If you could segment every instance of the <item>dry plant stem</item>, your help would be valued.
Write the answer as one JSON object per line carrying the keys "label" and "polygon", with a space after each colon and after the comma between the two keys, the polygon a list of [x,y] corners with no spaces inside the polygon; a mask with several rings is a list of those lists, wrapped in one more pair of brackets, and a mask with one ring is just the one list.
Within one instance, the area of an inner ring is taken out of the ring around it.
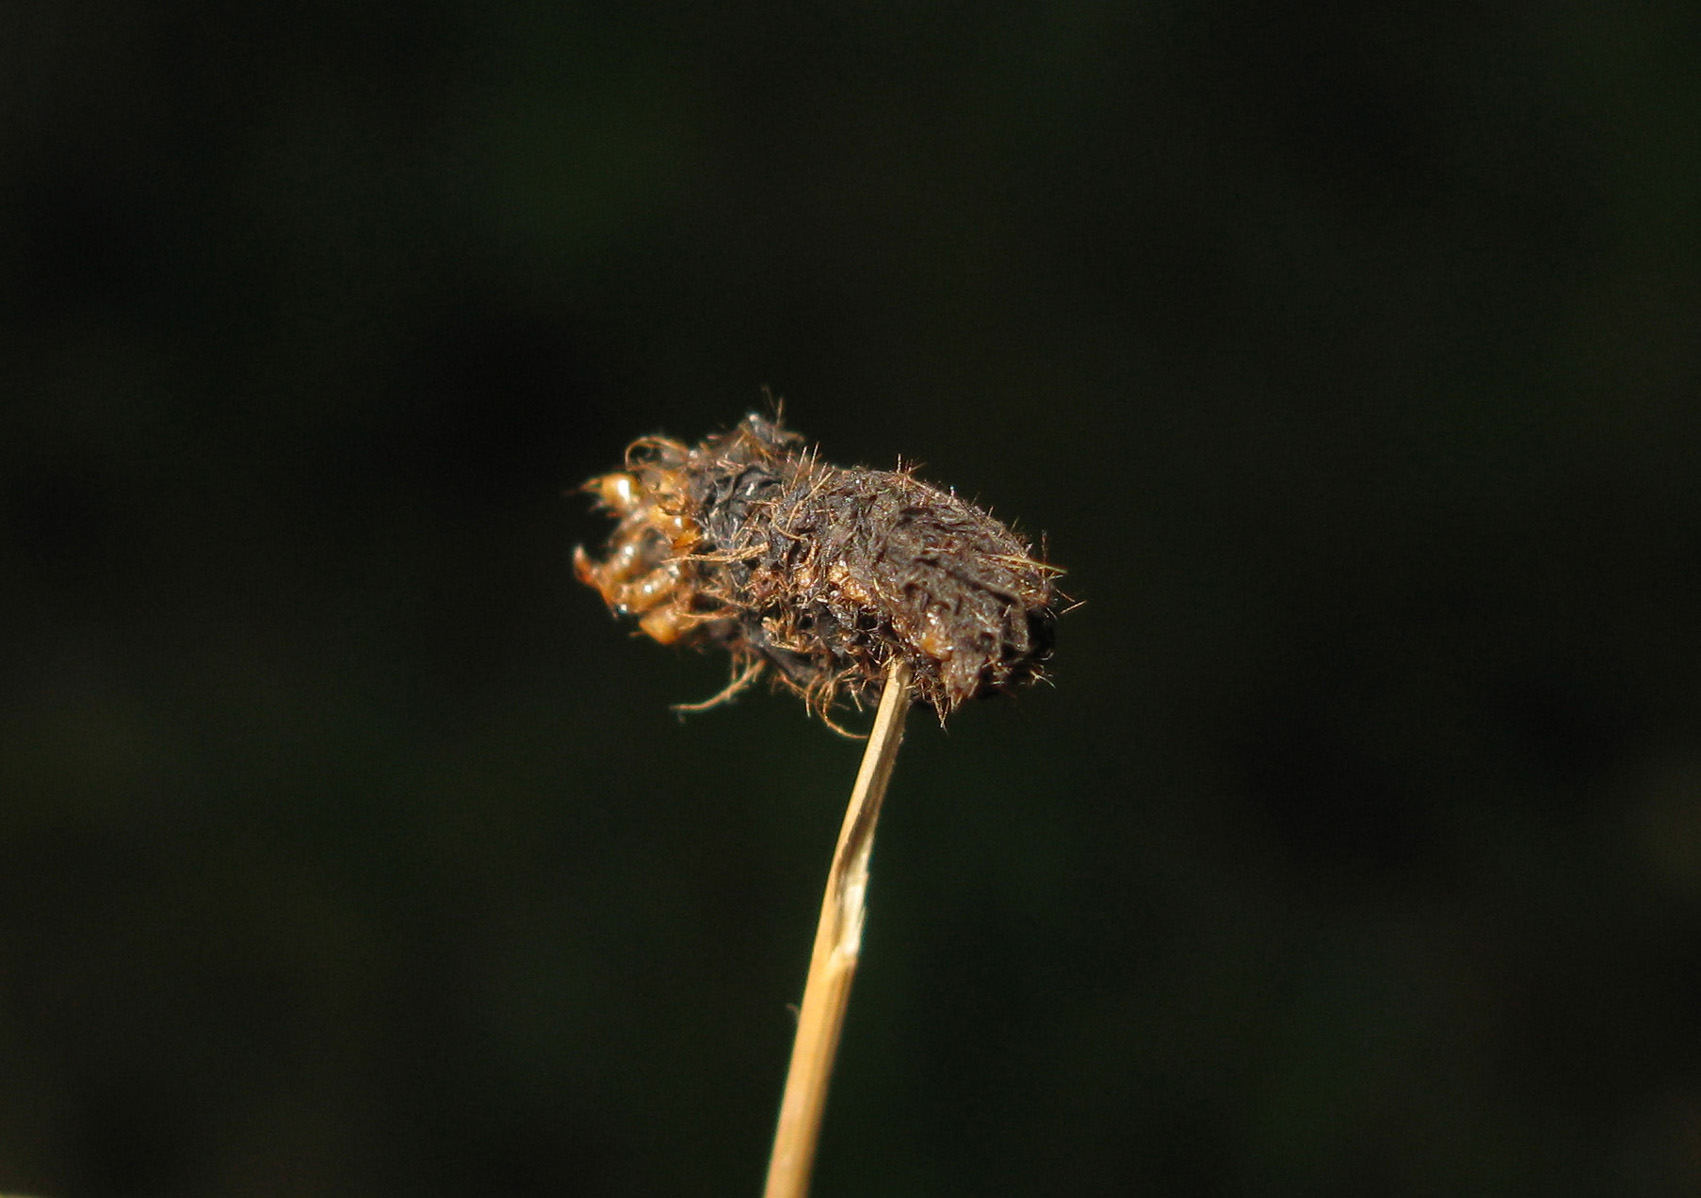
{"label": "dry plant stem", "polygon": [[765,1198],[803,1198],[807,1194],[830,1078],[860,950],[871,851],[877,818],[895,761],[910,700],[910,669],[896,657],[887,669],[882,698],[847,809],[831,865],[816,934],[766,1183]]}

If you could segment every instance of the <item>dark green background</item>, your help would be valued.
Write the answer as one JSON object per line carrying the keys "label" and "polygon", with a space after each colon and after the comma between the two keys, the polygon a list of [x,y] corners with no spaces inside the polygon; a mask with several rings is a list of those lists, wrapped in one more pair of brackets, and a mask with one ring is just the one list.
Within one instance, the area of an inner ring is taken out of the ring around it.
{"label": "dark green background", "polygon": [[868,940],[817,1171],[817,1195],[1680,1195],[1701,1184],[1701,8],[1597,1],[1346,9],[1276,3],[721,5],[118,5],[59,0],[0,11],[0,1187],[48,1195],[757,1194],[824,870],[858,750],[766,693],[680,723],[667,706],[713,693],[726,665],[630,639],[571,574],[570,547],[607,529],[571,489],[645,432],[696,438],[777,395],[831,459],[888,467],[900,455],[1047,539],[1083,606],[1062,621],[1054,687],[912,726],[878,845]]}

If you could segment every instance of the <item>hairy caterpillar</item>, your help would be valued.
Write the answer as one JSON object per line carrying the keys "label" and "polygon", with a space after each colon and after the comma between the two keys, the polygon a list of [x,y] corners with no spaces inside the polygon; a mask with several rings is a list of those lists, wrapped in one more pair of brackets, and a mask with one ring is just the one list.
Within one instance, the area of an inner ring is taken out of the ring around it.
{"label": "hairy caterpillar", "polygon": [[942,720],[962,703],[1041,678],[1053,644],[1057,568],[1037,559],[1029,545],[983,510],[904,471],[832,467],[777,421],[752,414],[728,432],[712,435],[695,446],[660,437],[641,438],[628,449],[624,470],[594,478],[585,487],[617,521],[601,561],[575,550],[576,573],[619,615],[636,616],[641,630],[663,644],[721,645],[732,653],[735,681],[702,708],[725,700],[768,670],[825,719],[836,699],[877,699],[886,663],[896,654],[909,660],[916,698],[931,705]]}

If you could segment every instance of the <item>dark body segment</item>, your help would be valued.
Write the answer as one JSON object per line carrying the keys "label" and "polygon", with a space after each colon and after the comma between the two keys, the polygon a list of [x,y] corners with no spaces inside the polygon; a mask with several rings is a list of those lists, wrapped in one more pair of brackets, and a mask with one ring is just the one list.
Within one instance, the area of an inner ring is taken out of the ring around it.
{"label": "dark body segment", "polygon": [[627,472],[600,477],[587,485],[619,520],[602,562],[577,552],[578,573],[618,612],[637,615],[644,630],[662,642],[725,645],[746,683],[768,667],[824,715],[837,697],[877,699],[886,663],[897,653],[909,660],[918,696],[943,718],[962,703],[1038,678],[1051,649],[1057,569],[1036,560],[1028,544],[982,510],[907,473],[833,467],[806,451],[799,436],[755,415],[692,448],[666,439],[645,439],[628,450]]}

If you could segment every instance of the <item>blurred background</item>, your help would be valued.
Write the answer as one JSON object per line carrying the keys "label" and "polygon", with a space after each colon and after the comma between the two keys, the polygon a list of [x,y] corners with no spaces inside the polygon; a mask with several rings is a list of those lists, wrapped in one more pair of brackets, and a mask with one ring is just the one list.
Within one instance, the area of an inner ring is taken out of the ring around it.
{"label": "blurred background", "polygon": [[572,576],[570,549],[608,531],[575,488],[647,432],[696,439],[783,395],[789,422],[843,464],[911,461],[1045,541],[1083,606],[1061,622],[1054,686],[911,726],[877,848],[868,938],[817,1168],[817,1196],[1045,1193],[1182,1195],[1685,1194],[1701,1188],[1701,75],[1701,20],[1693,6],[1568,3],[1355,9],[1269,3],[984,5],[56,4],[0,10],[0,1188],[44,1195],[723,1195],[759,1193],[827,858],[860,750],[767,692],[681,721],[668,707],[718,690],[727,663],[634,640]]}

